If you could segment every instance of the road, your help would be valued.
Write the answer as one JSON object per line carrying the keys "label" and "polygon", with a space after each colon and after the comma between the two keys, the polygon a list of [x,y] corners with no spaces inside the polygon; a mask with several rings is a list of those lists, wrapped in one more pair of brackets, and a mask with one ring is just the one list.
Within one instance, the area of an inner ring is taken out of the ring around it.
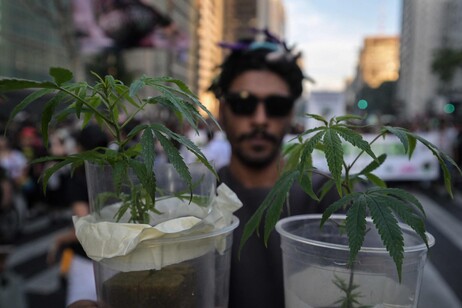
{"label": "road", "polygon": [[[456,191],[455,199],[451,200],[445,196],[436,192],[431,186],[423,188],[415,185],[405,187],[414,192],[423,205],[427,214],[427,229],[436,239],[435,245],[430,249],[424,272],[418,308],[433,308],[437,307],[452,308],[462,308],[462,267],[459,262],[462,258],[462,191]],[[45,261],[46,253],[55,235],[64,231],[70,226],[70,219],[54,223],[47,215],[40,215],[29,222],[18,240],[15,250],[8,260],[7,266],[24,278],[28,301],[31,308],[54,307],[65,307],[65,282],[60,278],[58,265],[48,266]]]}

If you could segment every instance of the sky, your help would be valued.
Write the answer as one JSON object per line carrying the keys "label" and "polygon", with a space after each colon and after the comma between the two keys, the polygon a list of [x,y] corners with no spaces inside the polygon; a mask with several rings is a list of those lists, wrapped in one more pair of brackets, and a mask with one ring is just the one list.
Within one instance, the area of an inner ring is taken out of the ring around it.
{"label": "sky", "polygon": [[354,76],[360,50],[363,44],[364,38],[371,35],[399,35],[401,20],[401,0],[283,0],[286,11],[286,40],[289,46],[294,45],[303,52],[303,58],[306,74],[313,78],[316,82],[310,89],[315,90],[322,90],[339,91],[344,89],[346,78]]}

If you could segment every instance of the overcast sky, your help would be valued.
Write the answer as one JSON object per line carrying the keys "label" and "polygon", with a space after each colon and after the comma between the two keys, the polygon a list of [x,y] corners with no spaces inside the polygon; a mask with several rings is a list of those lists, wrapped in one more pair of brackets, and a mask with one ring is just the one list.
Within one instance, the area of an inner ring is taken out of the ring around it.
{"label": "overcast sky", "polygon": [[401,0],[283,0],[286,8],[287,34],[287,41],[289,45],[294,44],[303,51],[305,66],[305,73],[309,75],[316,80],[316,84],[311,88],[314,90],[343,90],[345,79],[354,75],[360,49],[366,36],[375,35],[398,35],[400,30],[401,16]]}

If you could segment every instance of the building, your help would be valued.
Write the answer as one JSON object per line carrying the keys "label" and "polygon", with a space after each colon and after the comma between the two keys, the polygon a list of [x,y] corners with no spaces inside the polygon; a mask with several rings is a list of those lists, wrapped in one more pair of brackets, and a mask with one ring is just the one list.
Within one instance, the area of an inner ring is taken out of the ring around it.
{"label": "building", "polygon": [[225,41],[233,42],[239,39],[248,37],[252,35],[251,28],[255,28],[262,29],[266,28],[279,37],[284,37],[285,31],[285,10],[282,0],[225,0],[224,27],[223,37]]}
{"label": "building", "polygon": [[371,36],[366,38],[365,38],[363,47],[360,53],[359,62],[359,70],[363,83],[372,88],[378,88],[384,81],[395,81],[398,79],[399,69],[399,37],[395,36]]}
{"label": "building", "polygon": [[198,8],[199,16],[197,28],[197,63],[197,92],[200,100],[215,116],[218,115],[218,103],[213,93],[208,90],[217,73],[218,66],[222,63],[223,57],[223,50],[219,47],[217,43],[223,40],[223,25],[224,3],[227,1],[221,0],[202,0],[198,2]]}
{"label": "building", "polygon": [[[51,22],[41,16],[36,12],[25,6],[27,2],[11,0],[0,0],[0,76],[12,76],[20,78],[26,78],[42,80],[48,78],[48,68],[51,66],[71,67],[69,56],[63,45],[58,31],[55,31]],[[56,13],[52,2],[43,2],[47,10],[52,14]]]}
{"label": "building", "polygon": [[[462,93],[462,76],[460,70],[450,84],[442,85],[437,75],[432,72],[431,66],[435,53],[442,48],[462,48],[462,0],[407,0],[402,2],[402,26],[400,54],[401,65],[398,86],[398,98],[401,103],[403,114],[408,118],[424,113],[432,112],[441,113],[441,105],[446,99],[440,95]],[[446,88],[445,94],[441,92],[441,88]]]}

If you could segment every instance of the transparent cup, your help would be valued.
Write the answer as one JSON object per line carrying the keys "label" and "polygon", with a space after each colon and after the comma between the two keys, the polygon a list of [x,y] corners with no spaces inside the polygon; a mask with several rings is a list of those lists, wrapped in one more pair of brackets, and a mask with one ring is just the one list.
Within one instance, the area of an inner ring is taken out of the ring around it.
{"label": "transparent cup", "polygon": [[[382,242],[371,220],[367,219],[367,227],[368,231],[363,245],[352,267],[348,265],[349,255],[348,240],[345,233],[339,231],[339,225],[345,219],[345,215],[334,215],[320,228],[321,215],[302,215],[285,218],[279,221],[276,226],[276,230],[280,233],[283,256],[284,283],[286,307],[341,307],[347,298],[353,298],[358,301],[358,306],[377,307],[417,307],[424,266],[427,254],[427,247],[419,236],[410,227],[400,224],[405,244],[401,283],[399,280],[395,263],[383,246]],[[435,242],[433,235],[427,233],[428,244],[431,248]]]}

